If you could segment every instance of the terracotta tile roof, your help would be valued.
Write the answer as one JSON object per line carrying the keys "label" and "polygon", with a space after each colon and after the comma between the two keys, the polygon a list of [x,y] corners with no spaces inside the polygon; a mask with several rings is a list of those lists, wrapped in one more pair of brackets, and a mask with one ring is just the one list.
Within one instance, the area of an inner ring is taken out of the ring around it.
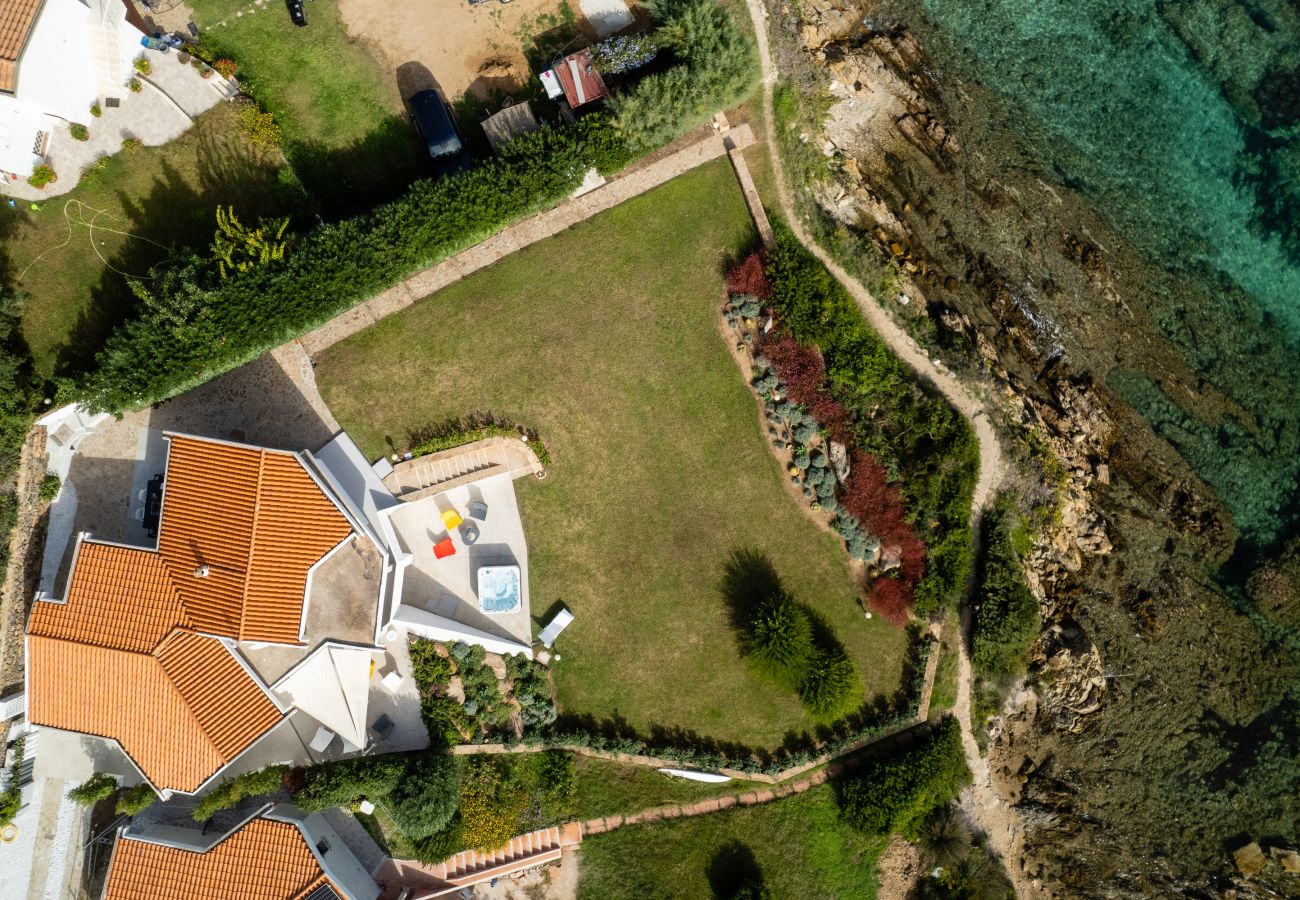
{"label": "terracotta tile roof", "polygon": [[158,554],[122,546],[85,541],[79,547],[68,589],[66,603],[42,602],[33,605],[28,633],[116,649],[149,653],[177,626],[188,627],[190,623],[173,584],[165,561]]}
{"label": "terracotta tile roof", "polygon": [[12,92],[16,81],[17,62],[44,0],[0,0],[0,90]]}
{"label": "terracotta tile roof", "polygon": [[191,792],[279,721],[282,714],[258,683],[217,637],[297,643],[309,568],[352,532],[350,525],[293,454],[172,436],[168,462],[158,551],[81,541],[64,603],[36,602],[28,626],[32,722],[116,739],[156,787]]}
{"label": "terracotta tile roof", "polygon": [[181,850],[126,837],[118,838],[106,880],[104,900],[166,900],[183,897],[193,900],[297,900],[328,881],[301,832],[293,824],[257,818],[205,853]]}
{"label": "terracotta tile roof", "polygon": [[[176,573],[177,586],[196,629],[247,640],[293,643],[298,641],[308,568],[351,533],[351,525],[292,454],[176,436],[171,438],[158,549]],[[206,563],[208,576],[195,579],[193,571]]]}

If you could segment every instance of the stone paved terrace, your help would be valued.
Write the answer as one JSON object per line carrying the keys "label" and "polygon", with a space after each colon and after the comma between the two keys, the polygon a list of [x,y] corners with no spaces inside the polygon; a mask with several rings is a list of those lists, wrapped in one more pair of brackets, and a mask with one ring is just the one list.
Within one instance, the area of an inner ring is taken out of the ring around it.
{"label": "stone paved terrace", "polygon": [[60,126],[51,133],[47,161],[58,176],[58,180],[42,189],[33,188],[23,180],[0,183],[0,193],[22,200],[35,201],[48,200],[66,193],[76,187],[85,168],[100,158],[118,153],[125,138],[133,138],[148,146],[156,146],[173,141],[192,126],[193,118],[233,95],[237,89],[234,84],[215,74],[207,81],[190,65],[180,63],[176,52],[163,53],[140,48],[153,67],[150,76],[141,77],[142,91],[136,94],[123,89],[119,108],[104,107],[100,118],[92,118],[88,108],[81,122],[89,128],[90,138],[85,141],[73,140],[66,124]]}

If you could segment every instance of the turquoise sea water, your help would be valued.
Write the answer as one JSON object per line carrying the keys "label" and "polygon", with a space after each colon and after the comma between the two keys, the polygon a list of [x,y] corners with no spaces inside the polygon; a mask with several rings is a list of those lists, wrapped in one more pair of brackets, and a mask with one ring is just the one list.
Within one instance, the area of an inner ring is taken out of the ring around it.
{"label": "turquoise sea water", "polygon": [[1241,421],[1198,422],[1155,384],[1137,373],[1112,372],[1107,380],[1172,442],[1227,504],[1249,544],[1266,545],[1282,536],[1294,524],[1300,459],[1300,177],[1300,6],[1281,0],[1238,3],[1221,0],[918,0],[925,21],[916,23],[939,66],[982,84],[1005,103],[1007,119],[1043,171],[1082,194],[1113,228],[1149,260],[1178,275],[1183,286],[1151,312],[1197,371],[1242,406]]}

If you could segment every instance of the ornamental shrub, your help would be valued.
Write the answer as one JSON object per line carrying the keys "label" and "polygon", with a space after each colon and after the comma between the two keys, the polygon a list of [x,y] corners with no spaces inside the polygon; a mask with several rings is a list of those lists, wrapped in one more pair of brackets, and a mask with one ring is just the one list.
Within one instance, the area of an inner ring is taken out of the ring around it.
{"label": "ornamental shrub", "polygon": [[610,38],[590,47],[594,63],[598,71],[604,74],[618,74],[639,68],[654,59],[658,51],[658,47],[652,38],[645,34],[634,34]]}
{"label": "ornamental shrub", "polygon": [[438,753],[425,753],[410,763],[405,772],[388,796],[385,806],[394,822],[409,839],[416,840],[426,838],[442,830],[448,825],[457,809],[459,801],[459,771],[452,757]]}
{"label": "ornamental shrub", "polygon": [[38,188],[42,188],[58,179],[54,170],[48,165],[41,164],[34,167],[32,173],[27,179],[29,185]]}
{"label": "ornamental shrub", "polygon": [[67,797],[75,803],[85,806],[91,806],[113,794],[118,789],[118,781],[111,775],[104,772],[97,772],[80,785],[68,791]]}
{"label": "ornamental shrub", "polygon": [[988,537],[979,569],[978,605],[972,628],[972,662],[983,673],[995,676],[1017,674],[1025,670],[1027,650],[1040,632],[1041,618],[1037,600],[1024,581],[1020,563],[1012,544],[1013,517],[1003,503],[986,515],[985,532]]}
{"label": "ornamental shrub", "polygon": [[302,786],[293,794],[293,802],[305,811],[312,812],[333,807],[348,806],[362,799],[384,798],[395,788],[406,772],[408,758],[395,754],[381,756],[361,757],[327,763],[305,769]]}
{"label": "ornamental shrub", "polygon": [[246,798],[262,796],[273,793],[281,789],[288,767],[283,765],[273,765],[256,771],[245,773],[225,781],[203,797],[192,811],[193,819],[201,822],[210,819],[216,812],[235,807]]}
{"label": "ornamental shrub", "polygon": [[807,675],[814,653],[811,621],[806,611],[786,594],[781,593],[761,603],[750,619],[742,637],[742,644],[746,657],[757,671],[788,689],[797,689]]}
{"label": "ornamental shrub", "polygon": [[281,263],[219,280],[212,260],[183,259],[155,271],[155,279],[138,287],[137,313],[109,336],[83,389],[83,400],[96,411],[121,411],[168,398],[250,360],[380,292],[400,280],[490,236],[514,220],[553,205],[576,189],[587,169],[626,159],[626,149],[607,116],[592,113],[570,127],[542,129],[509,142],[491,159],[460,175],[415,183],[404,197],[355,218],[321,226],[290,241],[294,248]]}
{"label": "ornamental shrub", "polygon": [[92,117],[98,118],[102,116],[102,109],[99,103],[96,102],[91,104],[89,111]]}
{"label": "ornamental shrub", "polygon": [[46,503],[52,502],[57,496],[61,488],[61,480],[57,474],[47,474],[42,480],[39,493],[40,501]]}
{"label": "ornamental shrub", "polygon": [[798,687],[801,700],[812,714],[823,721],[832,721],[846,715],[862,704],[862,694],[855,666],[840,648],[822,648],[810,662],[807,672]]}
{"label": "ornamental shrub", "polygon": [[845,821],[856,829],[871,834],[901,833],[905,837],[915,837],[914,831],[930,812],[949,803],[970,780],[961,745],[960,729],[954,719],[946,717],[921,743],[891,757],[869,760],[853,777],[837,782],[837,798]]}
{"label": "ornamental shrub", "polygon": [[119,795],[116,802],[116,812],[120,815],[137,815],[150,807],[159,800],[158,795],[148,783],[142,783],[134,787],[123,790]]}
{"label": "ornamental shrub", "polygon": [[728,270],[726,277],[727,292],[732,295],[743,294],[765,299],[771,296],[771,287],[764,269],[764,258],[760,252],[753,252],[739,263]]}
{"label": "ornamental shrub", "polygon": [[70,135],[74,140],[81,141],[87,141],[89,138],[89,131],[86,125],[79,123],[70,123],[69,128]]}

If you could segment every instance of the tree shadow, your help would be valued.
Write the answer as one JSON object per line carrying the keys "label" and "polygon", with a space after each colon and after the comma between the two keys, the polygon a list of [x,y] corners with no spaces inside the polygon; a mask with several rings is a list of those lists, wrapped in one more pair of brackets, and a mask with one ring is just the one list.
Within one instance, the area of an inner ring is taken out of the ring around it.
{"label": "tree shadow", "polygon": [[737,900],[762,897],[766,895],[765,881],[762,870],[751,848],[738,840],[731,840],[721,846],[714,855],[706,869],[706,873],[713,896],[719,900]]}
{"label": "tree shadow", "polygon": [[318,141],[293,142],[284,148],[303,187],[316,202],[321,218],[327,221],[336,221],[365,213],[402,195],[414,181],[430,174],[415,131],[403,116],[393,115],[386,118],[363,137],[346,146],[330,146]]}
{"label": "tree shadow", "polygon": [[[128,279],[139,278],[147,285],[153,267],[188,250],[205,254],[215,231],[215,213],[217,206],[231,205],[243,221],[255,221],[262,216],[289,215],[297,229],[310,225],[312,218],[300,187],[282,175],[279,159],[255,149],[236,133],[208,129],[198,137],[193,178],[187,178],[175,164],[165,161],[158,163],[157,174],[146,192],[129,195],[121,190],[114,191],[123,219],[99,223],[133,235],[107,261],[97,282],[89,288],[89,301],[77,318],[55,360],[55,375],[75,378],[92,368],[95,355],[112,330],[136,311],[138,302]],[[73,243],[88,239],[86,234],[73,233]],[[77,232],[87,231],[85,225],[76,225]]]}
{"label": "tree shadow", "polygon": [[784,588],[779,575],[769,558],[763,552],[750,548],[736,548],[724,564],[719,588],[727,608],[732,627],[739,631],[746,627],[754,614],[763,603],[783,594]]}

